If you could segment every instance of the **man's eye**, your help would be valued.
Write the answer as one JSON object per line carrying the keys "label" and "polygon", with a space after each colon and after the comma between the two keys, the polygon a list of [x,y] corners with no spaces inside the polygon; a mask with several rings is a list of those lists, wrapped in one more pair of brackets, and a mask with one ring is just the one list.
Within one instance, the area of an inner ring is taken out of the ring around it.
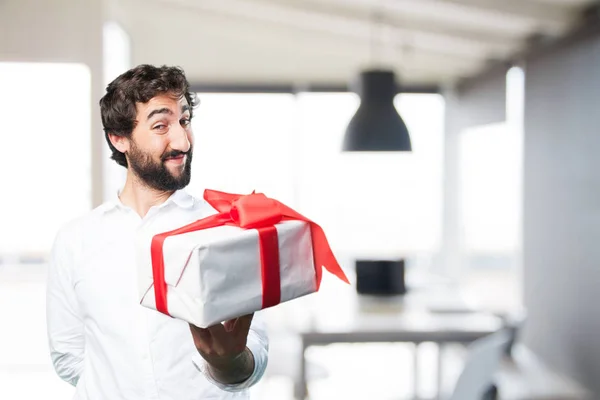
{"label": "man's eye", "polygon": [[185,118],[180,120],[180,124],[183,126],[187,126],[191,123],[191,119],[187,118]]}
{"label": "man's eye", "polygon": [[155,125],[153,129],[158,130],[162,130],[166,128],[166,125],[162,124],[157,124],[159,125]]}

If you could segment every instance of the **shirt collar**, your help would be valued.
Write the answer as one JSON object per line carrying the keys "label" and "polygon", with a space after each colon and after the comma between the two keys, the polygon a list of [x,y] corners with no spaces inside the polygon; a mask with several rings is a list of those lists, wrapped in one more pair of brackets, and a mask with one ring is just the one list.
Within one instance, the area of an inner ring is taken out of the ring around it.
{"label": "shirt collar", "polygon": [[[194,197],[189,194],[183,189],[174,192],[166,201],[156,207],[160,209],[170,204],[174,204],[180,208],[191,208],[194,204]],[[123,204],[119,198],[120,190],[118,190],[111,198],[100,207],[100,212],[105,213],[115,209],[128,209],[129,207]]]}

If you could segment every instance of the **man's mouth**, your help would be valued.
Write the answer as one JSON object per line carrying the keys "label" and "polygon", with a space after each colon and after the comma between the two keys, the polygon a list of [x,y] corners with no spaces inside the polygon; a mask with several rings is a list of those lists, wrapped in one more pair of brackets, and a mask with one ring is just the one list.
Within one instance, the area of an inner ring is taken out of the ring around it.
{"label": "man's mouth", "polygon": [[187,154],[180,154],[178,155],[165,158],[165,162],[167,162],[175,164],[181,164],[185,161],[186,155]]}

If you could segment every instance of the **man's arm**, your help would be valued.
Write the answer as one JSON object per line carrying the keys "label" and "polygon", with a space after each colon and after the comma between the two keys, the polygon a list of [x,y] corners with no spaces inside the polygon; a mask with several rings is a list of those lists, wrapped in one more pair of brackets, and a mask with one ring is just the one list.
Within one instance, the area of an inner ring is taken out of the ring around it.
{"label": "man's arm", "polygon": [[72,252],[67,245],[71,245],[62,232],[55,239],[47,276],[46,308],[47,316],[47,329],[51,359],[55,369],[60,378],[71,384],[76,386],[83,369],[85,339],[84,341],[84,328],[72,282],[73,262]]}
{"label": "man's arm", "polygon": [[262,378],[268,362],[268,338],[264,322],[252,315],[248,315],[206,329],[198,328],[190,324],[193,340],[199,354],[205,361],[203,370],[208,379],[222,389],[228,391],[239,391],[249,388],[255,384]]}

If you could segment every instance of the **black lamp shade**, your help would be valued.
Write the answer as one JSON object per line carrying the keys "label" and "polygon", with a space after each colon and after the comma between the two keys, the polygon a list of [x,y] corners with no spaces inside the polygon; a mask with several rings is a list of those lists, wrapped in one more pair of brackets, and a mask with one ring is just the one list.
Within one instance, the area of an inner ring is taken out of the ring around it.
{"label": "black lamp shade", "polygon": [[369,70],[361,73],[358,90],[361,100],[360,106],[351,120],[347,128],[342,147],[343,151],[412,151],[411,143],[408,130],[404,122],[396,110],[393,103],[397,90],[393,72],[384,70]]}

